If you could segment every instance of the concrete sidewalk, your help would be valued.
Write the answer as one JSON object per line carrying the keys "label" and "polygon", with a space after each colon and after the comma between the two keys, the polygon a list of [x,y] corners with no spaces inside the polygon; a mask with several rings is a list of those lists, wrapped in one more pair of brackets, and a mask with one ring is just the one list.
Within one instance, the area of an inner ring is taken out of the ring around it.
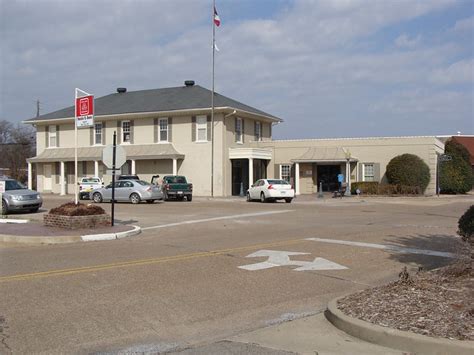
{"label": "concrete sidewalk", "polygon": [[334,354],[348,354],[383,355],[401,354],[405,352],[372,344],[351,336],[334,327],[325,317],[322,309],[318,314],[260,329],[229,338],[223,341],[184,350],[176,353],[180,354],[217,354],[221,355],[248,354],[309,354],[313,355]]}

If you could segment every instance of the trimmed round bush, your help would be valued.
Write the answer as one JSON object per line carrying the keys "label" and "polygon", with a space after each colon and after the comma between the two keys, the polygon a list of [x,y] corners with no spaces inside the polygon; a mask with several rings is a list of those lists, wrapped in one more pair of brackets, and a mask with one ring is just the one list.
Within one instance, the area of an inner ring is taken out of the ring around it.
{"label": "trimmed round bush", "polygon": [[458,222],[458,233],[462,236],[464,241],[468,243],[471,253],[471,258],[474,258],[474,229],[474,205],[471,205],[470,207],[461,217]]}
{"label": "trimmed round bush", "polygon": [[469,153],[464,146],[454,141],[450,140],[445,144],[445,153],[451,156],[453,160],[442,162],[440,164],[440,177],[439,184],[441,193],[448,194],[458,194],[456,193],[464,194],[472,189],[473,183],[473,175],[469,157]]}
{"label": "trimmed round bush", "polygon": [[427,164],[422,159],[415,155],[411,154],[402,154],[404,155],[397,156],[392,159],[387,166],[386,174],[389,184],[416,188],[420,188],[423,193],[430,182],[430,170]]}

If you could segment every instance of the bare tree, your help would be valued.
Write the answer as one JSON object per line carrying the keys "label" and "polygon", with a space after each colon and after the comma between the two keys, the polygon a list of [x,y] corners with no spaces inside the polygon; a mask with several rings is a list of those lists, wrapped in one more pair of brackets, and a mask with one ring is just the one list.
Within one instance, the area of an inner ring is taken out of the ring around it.
{"label": "bare tree", "polygon": [[8,175],[21,181],[26,181],[27,177],[26,163],[26,159],[35,155],[36,139],[35,130],[30,126],[20,124],[14,125],[6,120],[0,120],[0,168],[8,169]]}

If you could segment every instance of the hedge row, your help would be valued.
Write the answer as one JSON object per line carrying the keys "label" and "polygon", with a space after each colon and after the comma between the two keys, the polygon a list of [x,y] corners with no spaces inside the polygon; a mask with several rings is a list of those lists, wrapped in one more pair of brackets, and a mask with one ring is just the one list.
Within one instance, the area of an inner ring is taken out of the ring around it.
{"label": "hedge row", "polygon": [[364,195],[419,195],[423,194],[423,189],[418,186],[392,185],[394,184],[381,184],[378,182],[355,182],[351,184],[351,193],[355,195],[358,188],[360,193]]}

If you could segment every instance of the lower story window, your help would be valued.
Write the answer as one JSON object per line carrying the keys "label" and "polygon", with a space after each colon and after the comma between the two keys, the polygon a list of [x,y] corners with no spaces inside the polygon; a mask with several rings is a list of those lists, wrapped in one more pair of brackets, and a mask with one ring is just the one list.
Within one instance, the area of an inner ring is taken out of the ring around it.
{"label": "lower story window", "polygon": [[374,171],[374,164],[370,163],[371,164],[364,164],[363,167],[364,177],[364,181],[374,181],[374,176],[375,178]]}
{"label": "lower story window", "polygon": [[290,183],[290,173],[291,169],[290,165],[281,165],[281,169],[280,178],[283,180],[285,180]]}

